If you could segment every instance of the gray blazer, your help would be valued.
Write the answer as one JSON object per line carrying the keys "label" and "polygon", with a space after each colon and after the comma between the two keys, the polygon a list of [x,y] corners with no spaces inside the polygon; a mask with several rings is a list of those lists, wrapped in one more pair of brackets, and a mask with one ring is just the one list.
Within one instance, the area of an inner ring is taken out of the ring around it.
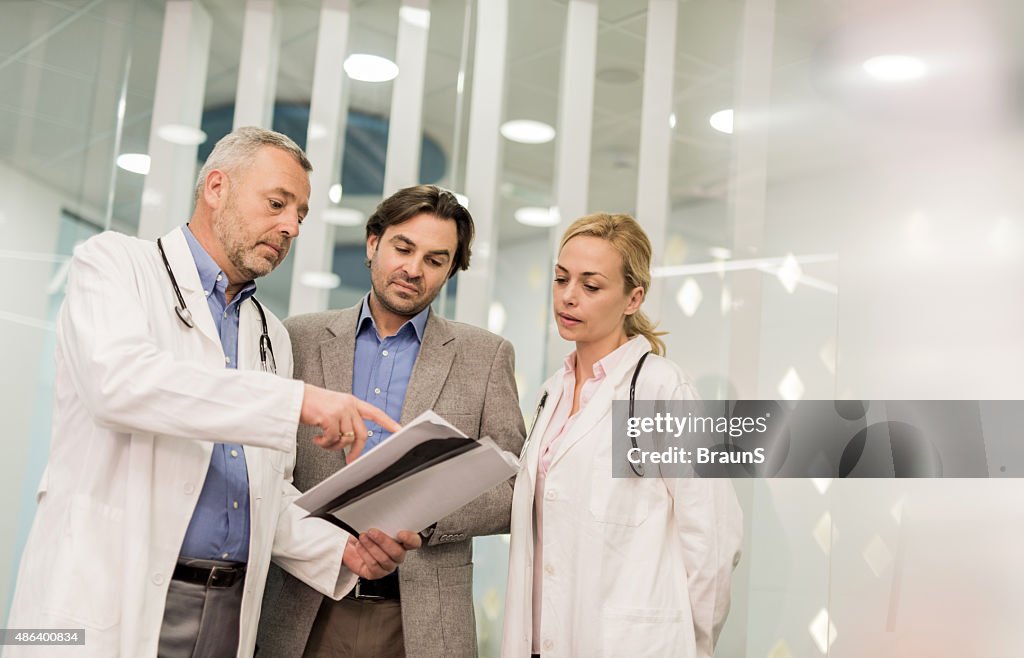
{"label": "gray blazer", "polygon": [[[525,433],[514,377],[514,351],[509,341],[474,326],[446,320],[430,313],[408,387],[400,421],[405,424],[431,408],[471,437],[491,436],[501,448],[518,455]],[[406,655],[417,657],[477,656],[472,590],[472,537],[509,532],[512,481],[502,484],[440,521],[426,546],[410,553],[399,570]],[[295,378],[339,392],[351,392],[356,328],[361,304],[348,309],[298,316],[285,321],[293,345]],[[324,596],[272,564],[264,598],[257,640],[261,658],[300,658]],[[315,428],[299,426],[293,484],[304,492],[344,466],[343,453],[326,451],[312,444]]]}

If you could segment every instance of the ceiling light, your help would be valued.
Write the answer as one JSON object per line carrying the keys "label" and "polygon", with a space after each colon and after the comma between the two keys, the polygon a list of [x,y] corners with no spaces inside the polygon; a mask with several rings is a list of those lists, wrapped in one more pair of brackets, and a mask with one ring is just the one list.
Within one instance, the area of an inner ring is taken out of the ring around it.
{"label": "ceiling light", "polygon": [[134,153],[125,153],[118,156],[116,160],[117,166],[127,171],[143,175],[148,175],[150,168],[150,156],[146,154]]}
{"label": "ceiling light", "polygon": [[340,277],[336,274],[332,272],[306,272],[301,275],[300,280],[301,284],[311,288],[331,290],[339,287],[341,282]]}
{"label": "ceiling light", "polygon": [[669,119],[669,123],[670,129],[674,129],[676,127],[677,123],[677,117],[675,113],[671,113]]}
{"label": "ceiling light", "polygon": [[885,82],[901,82],[922,78],[927,72],[927,66],[923,61],[917,58],[903,55],[883,55],[870,58],[862,64],[864,71],[873,78]]}
{"label": "ceiling light", "polygon": [[554,139],[556,132],[552,126],[538,121],[528,120],[513,120],[504,123],[500,129],[501,134],[506,138],[512,141],[528,144],[539,144],[549,142]]}
{"label": "ceiling light", "polygon": [[780,381],[776,389],[782,399],[789,401],[801,400],[806,391],[803,382],[794,368],[790,367]]}
{"label": "ceiling light", "polygon": [[711,127],[720,132],[731,134],[733,133],[733,123],[734,113],[732,109],[725,109],[714,113],[709,120]]}
{"label": "ceiling light", "polygon": [[713,258],[720,260],[727,260],[731,258],[732,254],[731,250],[723,247],[709,247],[708,252]]}
{"label": "ceiling light", "polygon": [[425,30],[429,29],[430,21],[430,10],[414,7],[402,6],[399,12],[399,19],[415,27],[421,28]]}
{"label": "ceiling light", "polygon": [[332,203],[336,204],[340,203],[342,196],[342,185],[339,183],[333,183],[329,188],[328,195],[329,199]]}
{"label": "ceiling light", "polygon": [[171,143],[190,146],[203,144],[207,139],[207,134],[198,128],[180,124],[167,124],[160,127],[157,132],[159,137]]}
{"label": "ceiling light", "polygon": [[557,212],[553,208],[541,207],[521,207],[514,212],[514,217],[518,222],[527,226],[538,227],[551,227],[556,226],[559,222],[559,218]]}
{"label": "ceiling light", "polygon": [[348,227],[362,225],[365,219],[365,214],[359,210],[347,208],[339,208],[335,207],[324,209],[322,216],[324,222],[331,225]]}
{"label": "ceiling light", "polygon": [[343,67],[347,75],[354,80],[366,82],[384,82],[392,80],[398,75],[399,69],[394,62],[386,58],[368,54],[352,54],[345,61]]}

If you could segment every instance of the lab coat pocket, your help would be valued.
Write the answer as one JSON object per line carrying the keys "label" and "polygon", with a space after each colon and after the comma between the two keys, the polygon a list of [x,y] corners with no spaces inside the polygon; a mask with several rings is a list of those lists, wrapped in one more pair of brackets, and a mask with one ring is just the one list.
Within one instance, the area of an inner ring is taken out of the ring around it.
{"label": "lab coat pocket", "polygon": [[600,463],[593,469],[589,500],[590,511],[593,518],[600,523],[629,526],[640,526],[646,519],[649,512],[649,499],[651,495],[651,481],[638,479],[612,478],[610,466]]}
{"label": "lab coat pocket", "polygon": [[96,566],[100,564],[123,564],[124,510],[105,505],[84,495],[76,495],[71,498],[65,534],[56,552],[53,580],[58,589],[50,599],[53,613],[80,623],[85,627],[100,630],[109,629],[119,621],[121,610],[121,585],[126,575],[109,572]]}
{"label": "lab coat pocket", "polygon": [[606,656],[622,656],[660,658],[669,656],[688,657],[697,655],[692,630],[692,624],[680,608],[630,608],[609,606],[604,608],[602,616],[602,631],[601,655]]}

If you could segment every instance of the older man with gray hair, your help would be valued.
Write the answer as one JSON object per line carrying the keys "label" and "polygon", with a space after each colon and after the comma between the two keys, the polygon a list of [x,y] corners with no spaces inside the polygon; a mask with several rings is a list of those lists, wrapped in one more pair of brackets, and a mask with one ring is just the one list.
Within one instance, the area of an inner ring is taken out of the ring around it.
{"label": "older man with gray hair", "polygon": [[[421,540],[414,531],[391,538],[375,529],[357,538],[322,520],[308,518],[293,502],[299,493],[291,483],[298,424],[312,426],[319,448],[348,449],[354,459],[368,437],[364,420],[397,431],[398,425],[379,409],[350,395],[292,381],[292,349],[284,325],[255,299],[255,279],[269,273],[284,260],[308,210],[310,163],[299,147],[286,136],[257,128],[241,128],[219,141],[197,179],[195,210],[189,222],[152,243],[107,231],[76,248],[57,328],[55,399],[51,453],[38,493],[38,508],[21,564],[9,622],[11,628],[78,629],[60,637],[79,643],[75,656],[252,656],[266,573],[271,559],[325,596],[340,599],[361,579],[387,576]],[[8,646],[6,656],[53,655],[52,646]]]}

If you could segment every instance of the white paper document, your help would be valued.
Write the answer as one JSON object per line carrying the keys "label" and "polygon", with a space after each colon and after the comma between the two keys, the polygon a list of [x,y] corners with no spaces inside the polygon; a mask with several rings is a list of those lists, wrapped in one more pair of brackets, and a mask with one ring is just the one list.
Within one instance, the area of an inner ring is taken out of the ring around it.
{"label": "white paper document", "polygon": [[433,411],[427,411],[382,443],[296,499],[296,504],[314,516],[323,518],[356,535],[375,527],[394,537],[400,530],[421,531],[517,473],[518,461],[514,455],[500,449],[488,436],[477,440],[468,437]]}

